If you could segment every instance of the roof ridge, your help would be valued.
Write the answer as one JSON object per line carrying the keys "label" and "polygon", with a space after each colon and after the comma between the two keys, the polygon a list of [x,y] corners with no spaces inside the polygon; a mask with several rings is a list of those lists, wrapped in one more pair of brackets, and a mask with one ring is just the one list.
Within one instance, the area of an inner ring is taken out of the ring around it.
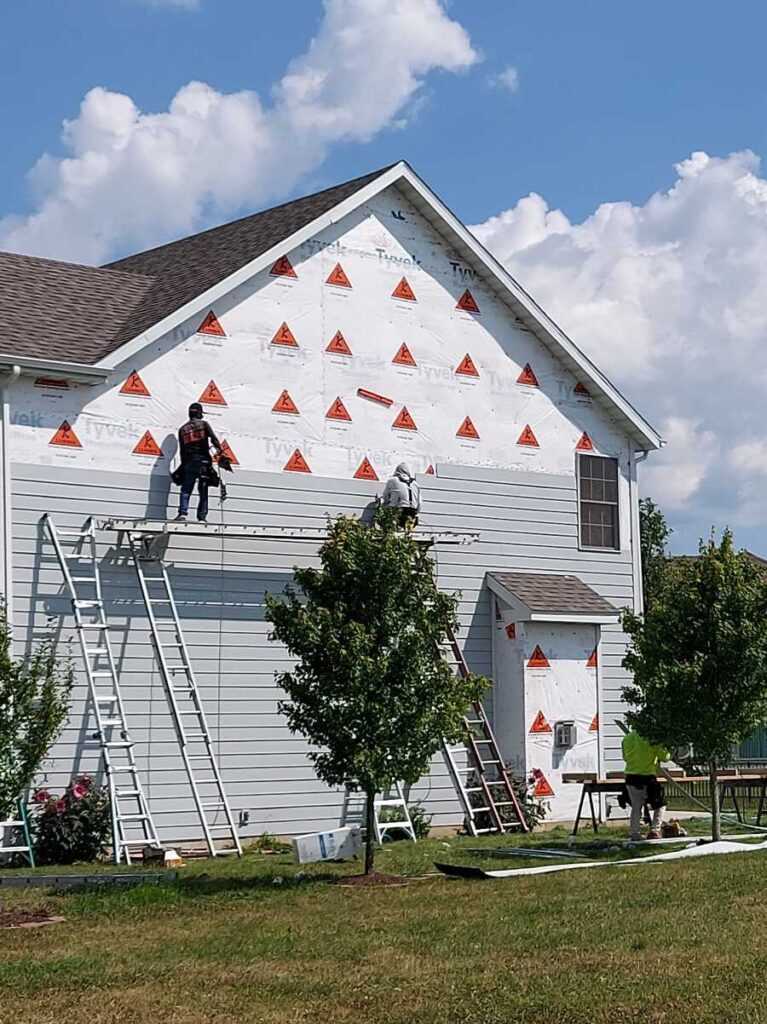
{"label": "roof ridge", "polygon": [[[102,265],[102,269],[120,269],[122,264],[127,264],[137,259],[159,253],[182,243],[189,242],[235,226],[287,208],[295,204],[312,201],[328,193],[348,188],[358,183],[366,183],[380,176],[402,161],[396,161],[379,169],[306,195],[301,195],[289,200],[214,226],[192,234],[183,236],[139,252],[132,253],[119,259]],[[125,273],[141,273],[141,271],[131,271],[126,266]]]}

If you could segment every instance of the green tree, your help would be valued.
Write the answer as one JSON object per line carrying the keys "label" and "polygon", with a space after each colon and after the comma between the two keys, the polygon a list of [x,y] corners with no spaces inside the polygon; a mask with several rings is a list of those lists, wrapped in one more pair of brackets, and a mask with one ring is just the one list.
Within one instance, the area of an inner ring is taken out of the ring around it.
{"label": "green tree", "polygon": [[53,639],[46,638],[28,658],[14,659],[11,654],[11,634],[4,608],[0,608],[0,820],[10,817],[18,798],[30,785],[67,718],[72,680],[71,665],[57,661]]}
{"label": "green tree", "polygon": [[667,566],[668,555],[667,548],[668,538],[673,531],[668,526],[662,511],[650,498],[644,498],[639,500],[640,530],[640,542],[643,588],[645,609],[649,607],[660,585],[660,581]]}
{"label": "green tree", "polygon": [[704,765],[709,771],[714,838],[720,838],[721,828],[716,770],[730,760],[733,748],[767,718],[767,577],[744,552],[734,551],[732,534],[727,529],[718,545],[713,537],[707,543],[701,542],[699,557],[673,560],[658,579],[657,589],[643,617],[625,611],[622,622],[631,644],[622,664],[634,675],[633,684],[625,688],[622,695],[632,709],[627,715],[628,722],[649,740],[673,747],[690,744],[695,764]]}
{"label": "green tree", "polygon": [[272,639],[280,640],[297,660],[295,667],[278,675],[278,682],[290,699],[280,704],[291,731],[305,736],[317,750],[310,754],[319,778],[333,787],[350,783],[362,790],[367,797],[365,873],[372,871],[374,854],[373,797],[397,780],[412,785],[428,771],[430,759],[444,738],[453,743],[461,740],[464,714],[470,702],[478,698],[488,682],[480,677],[460,678],[438,651],[449,627],[455,628],[457,597],[439,592],[434,581],[432,560],[409,532],[398,528],[396,510],[378,509],[371,527],[346,516],[330,521],[327,539],[320,550],[320,568],[296,568],[294,572],[300,595],[290,586],[283,597],[267,595],[267,618],[273,625]]}

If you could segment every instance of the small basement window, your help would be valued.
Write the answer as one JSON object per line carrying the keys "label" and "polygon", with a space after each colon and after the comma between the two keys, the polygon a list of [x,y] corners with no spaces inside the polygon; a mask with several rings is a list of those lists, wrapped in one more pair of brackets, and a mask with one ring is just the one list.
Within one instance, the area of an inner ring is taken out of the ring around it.
{"label": "small basement window", "polygon": [[618,486],[618,463],[617,459],[589,455],[578,455],[578,477],[581,547],[588,548],[619,549]]}

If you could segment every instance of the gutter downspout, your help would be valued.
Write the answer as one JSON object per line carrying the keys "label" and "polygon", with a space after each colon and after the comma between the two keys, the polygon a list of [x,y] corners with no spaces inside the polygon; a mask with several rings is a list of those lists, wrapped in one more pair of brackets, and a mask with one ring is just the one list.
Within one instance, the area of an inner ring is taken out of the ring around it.
{"label": "gutter downspout", "polygon": [[3,515],[3,539],[2,550],[3,572],[3,595],[8,625],[13,629],[13,549],[12,526],[12,485],[10,443],[9,433],[10,429],[10,388],[19,378],[22,369],[17,365],[13,365],[10,370],[0,376],[0,402],[2,406],[2,450],[0,457],[2,481]]}
{"label": "gutter downspout", "polygon": [[629,483],[633,556],[634,579],[633,600],[635,614],[641,614],[644,606],[641,554],[639,503],[637,473],[637,465],[646,459],[651,452],[647,450],[636,450],[630,449],[629,454],[630,467],[629,474]]}

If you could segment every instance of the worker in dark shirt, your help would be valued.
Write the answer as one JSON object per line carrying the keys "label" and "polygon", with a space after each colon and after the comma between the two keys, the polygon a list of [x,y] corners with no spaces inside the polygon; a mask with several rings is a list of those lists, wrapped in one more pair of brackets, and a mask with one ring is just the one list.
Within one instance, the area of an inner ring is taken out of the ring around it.
{"label": "worker in dark shirt", "polygon": [[203,417],[203,410],[200,403],[192,403],[188,410],[189,420],[179,429],[178,436],[182,475],[179,509],[176,521],[184,521],[187,517],[191,495],[197,482],[199,496],[197,510],[197,520],[205,523],[208,513],[208,493],[210,474],[213,468],[210,444],[221,454],[222,450],[221,445],[210,425]]}

